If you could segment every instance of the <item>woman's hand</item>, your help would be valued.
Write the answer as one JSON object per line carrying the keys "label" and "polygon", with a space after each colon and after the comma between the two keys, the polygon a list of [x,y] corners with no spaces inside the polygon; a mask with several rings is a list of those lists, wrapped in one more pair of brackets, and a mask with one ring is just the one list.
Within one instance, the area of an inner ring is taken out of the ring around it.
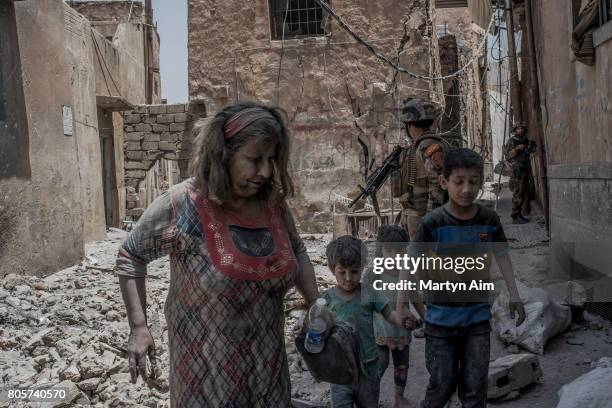
{"label": "woman's hand", "polygon": [[[131,378],[132,383],[136,383],[139,373],[144,381],[147,381],[149,378],[154,379],[156,374],[156,357],[154,341],[149,329],[145,326],[141,326],[132,329],[129,336],[127,349],[128,353],[128,361]],[[147,375],[147,367],[146,360],[148,354],[151,368],[150,375]]]}

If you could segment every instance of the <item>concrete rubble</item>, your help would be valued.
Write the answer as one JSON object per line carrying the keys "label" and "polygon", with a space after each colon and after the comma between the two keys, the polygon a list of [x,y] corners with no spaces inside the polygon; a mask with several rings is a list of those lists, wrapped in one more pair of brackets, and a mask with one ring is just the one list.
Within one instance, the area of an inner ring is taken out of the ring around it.
{"label": "concrete rubble", "polygon": [[[168,346],[166,321],[162,312],[167,292],[169,265],[167,257],[149,264],[147,281],[148,315],[152,333],[156,342],[158,359],[158,378],[145,384],[141,379],[131,385],[125,350],[129,331],[124,307],[113,268],[118,248],[127,233],[111,228],[106,240],[87,244],[82,262],[42,279],[12,274],[0,279],[0,388],[20,386],[34,388],[65,387],[69,394],[68,401],[49,406],[78,406],[117,407],[129,406],[168,407]],[[596,356],[609,355],[612,351],[609,323],[587,315],[587,321],[573,324],[557,343],[552,355],[539,357],[521,354],[517,347],[507,347],[492,337],[492,358],[508,356],[491,364],[492,369],[497,366],[509,375],[508,387],[497,393],[511,407],[533,397],[534,393],[524,390],[524,380],[537,378],[537,370],[530,371],[527,377],[521,368],[531,369],[532,360],[538,362],[547,379],[545,383],[537,385],[538,390],[552,388],[551,395],[556,404],[556,393],[562,385],[586,371],[594,358],[589,350],[597,348]],[[306,312],[304,300],[293,288],[287,294],[285,304],[286,328],[286,347],[292,387],[292,397],[296,406],[325,406],[330,402],[329,384],[315,381],[295,348],[294,337]],[[332,236],[323,234],[302,235],[315,270],[319,289],[324,291],[335,283],[326,265],[325,248]],[[427,379],[424,363],[424,339],[414,339],[411,348],[411,377],[405,394],[415,401],[421,398]],[[381,384],[381,403],[383,407],[391,406],[393,381],[390,367]],[[579,349],[563,342],[570,338],[586,344]],[[568,374],[553,381],[556,372],[568,369]],[[510,359],[517,364],[500,364]],[[547,406],[554,406],[553,400],[547,400]],[[41,406],[34,403],[27,403],[31,407]],[[10,406],[0,403],[0,408]]]}
{"label": "concrete rubble", "polygon": [[497,399],[506,396],[511,393],[515,393],[526,386],[540,379],[543,374],[537,356],[530,354],[511,354],[500,358],[490,363],[488,378],[488,388],[487,397],[490,399]]}

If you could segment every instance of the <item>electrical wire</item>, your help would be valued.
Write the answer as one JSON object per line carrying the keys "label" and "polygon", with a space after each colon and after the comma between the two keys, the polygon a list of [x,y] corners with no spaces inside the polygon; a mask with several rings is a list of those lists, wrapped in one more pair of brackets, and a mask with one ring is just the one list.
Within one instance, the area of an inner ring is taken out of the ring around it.
{"label": "electrical wire", "polygon": [[[476,55],[467,63],[457,71],[451,74],[444,76],[427,76],[414,73],[396,64],[387,57],[378,52],[375,48],[353,31],[351,27],[323,0],[315,0],[318,4],[334,18],[342,28],[346,31],[359,43],[366,47],[370,53],[380,60],[394,69],[400,72],[417,79],[427,80],[429,81],[450,79],[460,75],[475,61],[477,57]],[[495,19],[494,13],[484,34],[489,32]],[[485,35],[482,42],[477,49],[481,49],[485,43],[486,35]],[[436,35],[433,32],[432,35]]]}
{"label": "electrical wire", "polygon": [[279,105],[280,93],[280,81],[282,65],[284,54],[285,29],[286,22],[288,14],[289,4],[289,0],[286,0],[286,4],[284,16],[283,21],[282,33],[281,42],[281,47],[279,63],[277,79],[276,86],[276,104]]}
{"label": "electrical wire", "polygon": [[[96,38],[94,32],[93,27],[90,31],[95,47],[97,51],[97,56],[98,60],[102,62],[107,71],[110,78],[116,89],[119,96],[122,96],[119,88],[113,77],[104,57],[103,56]],[[106,83],[108,91],[111,92],[109,86],[108,88],[108,83]],[[106,81],[106,76],[104,75],[105,83]]]}

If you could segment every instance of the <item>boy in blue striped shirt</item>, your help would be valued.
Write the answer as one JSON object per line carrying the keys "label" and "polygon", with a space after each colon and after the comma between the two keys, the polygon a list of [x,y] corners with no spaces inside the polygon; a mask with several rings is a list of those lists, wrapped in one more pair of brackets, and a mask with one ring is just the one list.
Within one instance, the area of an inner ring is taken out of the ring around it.
{"label": "boy in blue striped shirt", "polygon": [[[426,290],[425,297],[427,308],[425,316],[426,364],[430,377],[425,397],[420,408],[443,408],[457,388],[463,408],[486,408],[487,381],[490,352],[490,312],[489,291],[469,288],[472,283],[488,282],[491,258],[495,258],[509,291],[511,301],[509,305],[512,318],[518,313],[517,327],[525,320],[525,312],[517,290],[505,235],[498,216],[494,211],[474,202],[483,183],[483,159],[471,149],[459,148],[446,153],[440,184],[448,193],[450,201],[423,217],[408,251],[411,257],[421,257],[427,253],[427,266],[420,268],[417,275],[421,281],[430,281],[436,284],[450,282],[464,282],[462,290]],[[406,294],[399,293],[397,310],[400,310]],[[409,271],[403,271],[400,279],[408,279]]]}

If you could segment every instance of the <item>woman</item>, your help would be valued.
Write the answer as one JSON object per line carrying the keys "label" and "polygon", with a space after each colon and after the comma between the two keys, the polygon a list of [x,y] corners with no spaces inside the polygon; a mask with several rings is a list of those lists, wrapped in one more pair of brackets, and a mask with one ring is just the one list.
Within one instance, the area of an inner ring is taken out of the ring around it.
{"label": "woman", "polygon": [[288,289],[295,285],[310,305],[318,296],[314,271],[284,199],[294,192],[288,171],[289,139],[279,110],[252,103],[242,103],[221,109],[198,137],[191,166],[192,178],[174,187],[151,204],[121,247],[117,263],[120,284],[131,330],[128,345],[130,371],[134,383],[139,373],[146,379],[146,354],[154,360],[154,342],[146,324],[146,303],[145,278],[147,262],[170,253],[171,279],[164,312],[167,320],[170,356],[170,405],[178,407],[204,406],[217,407],[290,407],[290,383],[284,343],[284,323],[283,298]]}

